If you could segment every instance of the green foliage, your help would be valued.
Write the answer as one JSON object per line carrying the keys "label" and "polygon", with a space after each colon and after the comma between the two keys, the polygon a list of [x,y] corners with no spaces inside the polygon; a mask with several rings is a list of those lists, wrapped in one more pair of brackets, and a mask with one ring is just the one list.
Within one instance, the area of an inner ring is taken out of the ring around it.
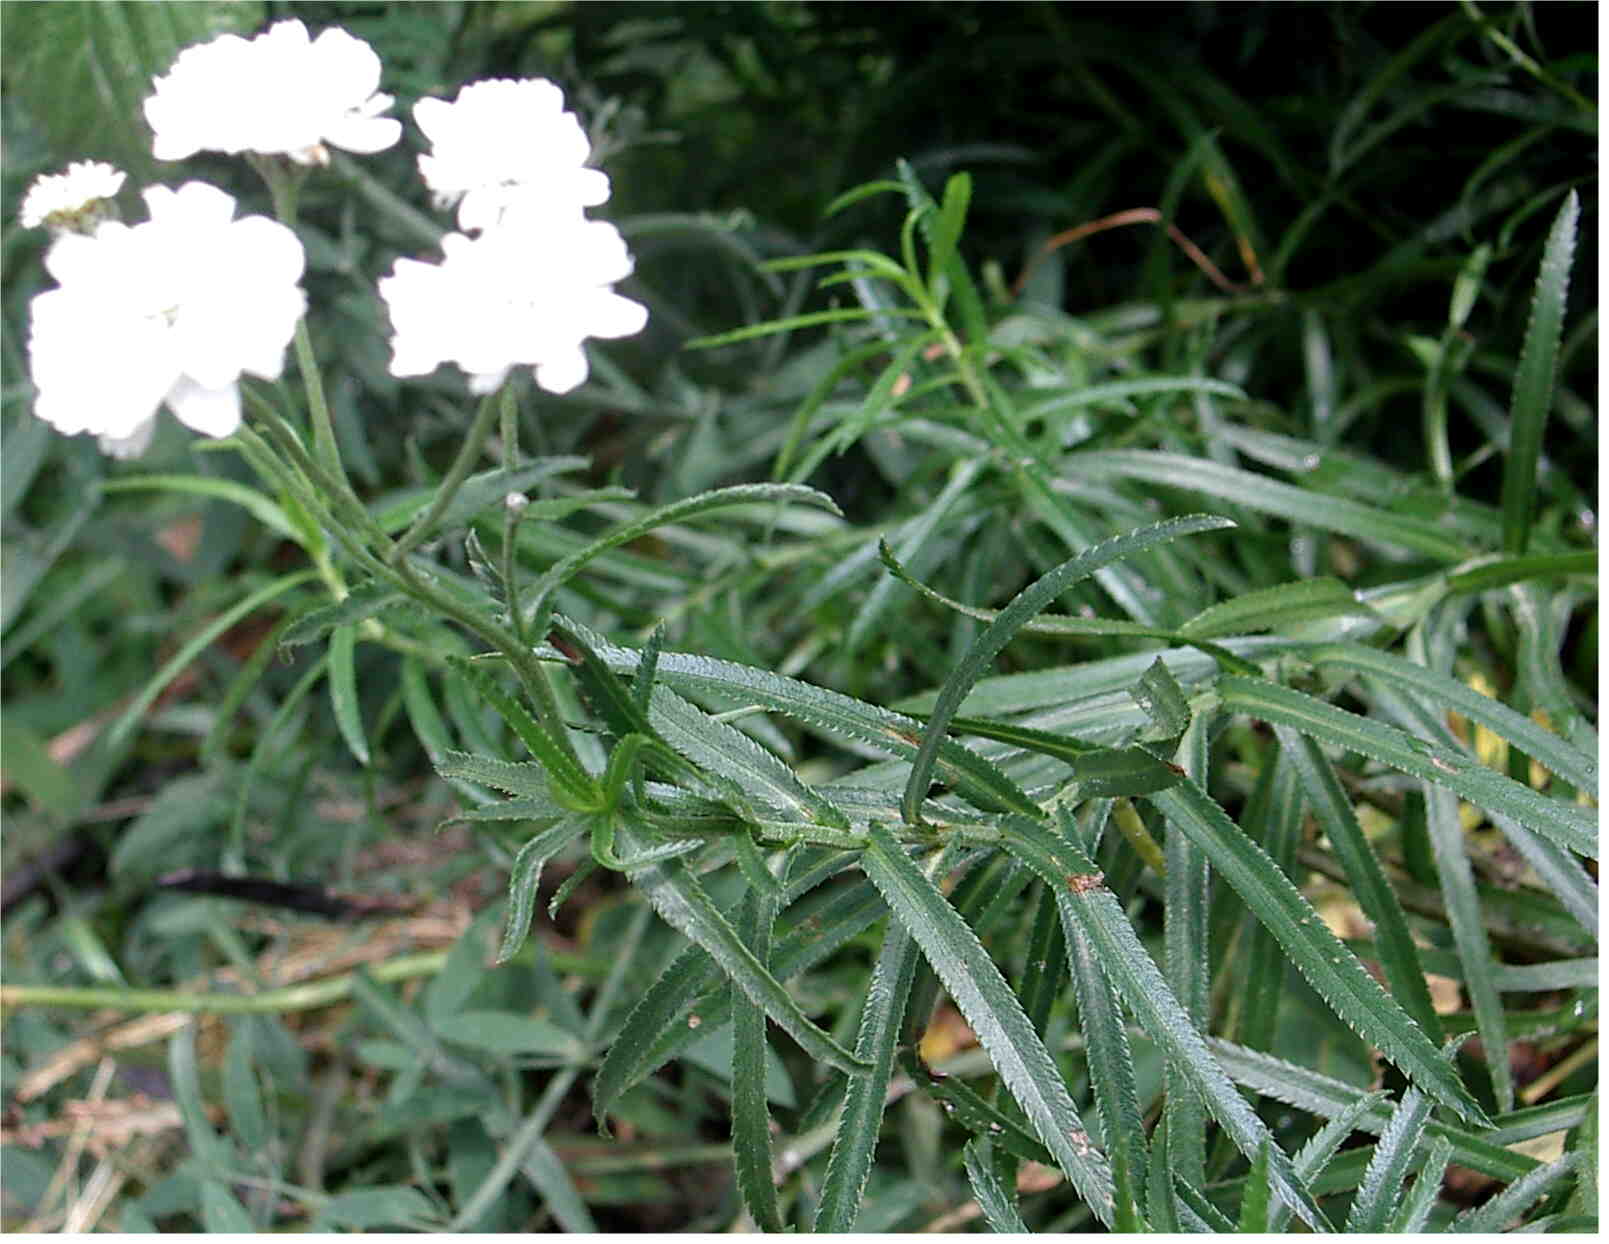
{"label": "green foliage", "polygon": [[[143,464],[119,465],[33,420],[22,347],[41,243],[8,225],[2,485],[7,907],[5,964],[6,1226],[314,1230],[1010,1230],[1578,1230],[1596,1227],[1597,830],[1595,448],[1596,121],[1583,6],[1173,6],[1144,30],[1104,6],[747,4],[93,5],[7,6],[6,221],[33,174],[106,155],[149,183],[137,102],[180,45],[267,16],[346,26],[378,48],[398,112],[479,76],[555,76],[595,131],[652,327],[593,356],[590,382],[562,399],[512,388],[476,407],[455,378],[391,378],[373,278],[444,231],[404,146],[311,176],[300,204],[318,385],[254,385],[247,428],[224,443],[161,436]],[[104,1161],[57,1128],[66,1103],[146,1095],[154,1112]],[[272,880],[337,905],[339,923],[193,889],[209,875]],[[80,1047],[86,1008],[189,1018]],[[350,480],[331,479],[305,413],[324,400]],[[61,1198],[102,1169],[119,1184],[106,1203]]]}

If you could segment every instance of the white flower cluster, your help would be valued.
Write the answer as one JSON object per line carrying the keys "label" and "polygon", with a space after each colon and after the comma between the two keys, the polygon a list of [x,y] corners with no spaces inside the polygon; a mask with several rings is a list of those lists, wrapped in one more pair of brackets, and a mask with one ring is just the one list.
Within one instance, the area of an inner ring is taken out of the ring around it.
{"label": "white flower cluster", "polygon": [[370,46],[339,28],[326,29],[314,41],[301,21],[287,19],[251,41],[231,34],[183,50],[166,76],[157,79],[143,109],[154,133],[153,154],[164,161],[182,159],[204,150],[286,156],[301,164],[328,164],[325,142],[353,152],[372,153],[394,146],[402,133],[399,121],[379,116],[393,102],[390,95],[377,93],[382,64]]}
{"label": "white flower cluster", "polygon": [[454,102],[423,98],[414,107],[415,120],[432,143],[431,153],[419,157],[421,174],[443,208],[456,203],[461,232],[443,238],[443,262],[437,266],[401,258],[379,288],[393,319],[393,375],[423,375],[450,361],[467,373],[472,392],[492,393],[515,366],[530,365],[538,385],[551,392],[564,393],[585,382],[588,372],[584,339],[632,336],[646,325],[646,308],[613,292],[612,284],[631,274],[632,262],[623,239],[612,224],[585,219],[584,209],[607,201],[610,186],[603,172],[585,167],[591,148],[576,116],[564,110],[562,91],[550,81],[485,80],[463,87]]}
{"label": "white flower cluster", "polygon": [[24,228],[49,227],[54,232],[89,232],[104,218],[105,207],[120,190],[126,174],[102,162],[84,161],[71,164],[62,174],[43,176],[35,181],[24,198],[19,213],[20,221]]}
{"label": "white flower cluster", "polygon": [[[277,378],[304,307],[302,246],[288,228],[260,216],[235,219],[235,200],[201,181],[146,190],[149,220],[129,227],[106,217],[125,175],[107,165],[83,161],[34,183],[21,206],[21,223],[57,234],[44,263],[58,286],[34,298],[28,347],[38,415],[64,433],[94,433],[106,452],[125,457],[143,452],[163,404],[193,430],[225,436],[240,425],[239,377]],[[586,166],[590,143],[557,86],[542,80],[493,80],[466,85],[454,101],[420,100],[414,117],[434,147],[418,161],[440,207],[456,206],[461,232],[446,235],[440,265],[401,259],[380,285],[394,324],[392,373],[419,376],[448,361],[463,368],[477,394],[496,389],[515,366],[530,365],[541,387],[564,393],[586,380],[585,338],[631,336],[646,324],[646,310],[611,289],[633,269],[624,241],[612,225],[585,219],[584,210],[608,200],[608,177]],[[370,46],[336,27],[311,38],[302,22],[290,19],[251,40],[229,34],[183,51],[145,104],[157,158],[174,161],[204,150],[326,164],[327,144],[358,152],[378,152],[399,140],[401,123],[381,115],[393,98],[378,92],[381,64]]]}
{"label": "white flower cluster", "polygon": [[141,454],[152,436],[157,409],[164,404],[186,425],[211,437],[230,434],[241,422],[237,381],[243,371],[272,380],[279,375],[284,351],[304,310],[304,297],[297,284],[303,269],[303,249],[289,228],[259,216],[234,219],[235,202],[229,195],[202,182],[189,182],[175,191],[159,185],[144,192],[151,219],[132,228],[119,222],[103,222],[93,233],[64,235],[49,250],[44,263],[59,285],[33,299],[29,346],[31,370],[38,392],[34,413],[66,435],[93,431],[105,451],[119,457]]}

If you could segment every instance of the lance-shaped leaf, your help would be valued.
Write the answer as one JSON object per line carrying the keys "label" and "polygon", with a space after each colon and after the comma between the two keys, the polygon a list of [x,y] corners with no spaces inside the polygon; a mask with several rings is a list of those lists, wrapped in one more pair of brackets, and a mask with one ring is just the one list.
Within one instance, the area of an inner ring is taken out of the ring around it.
{"label": "lance-shaped leaf", "polygon": [[868,1076],[849,1079],[812,1229],[817,1233],[840,1233],[853,1231],[874,1156],[904,1012],[919,959],[918,948],[900,923],[889,921],[862,1007],[855,1053],[874,1068]]}
{"label": "lance-shaped leaf", "polygon": [[1017,595],[976,640],[942,687],[921,739],[902,801],[902,813],[908,823],[920,823],[920,808],[931,783],[940,748],[951,721],[968,692],[1021,626],[1072,586],[1117,560],[1181,536],[1233,526],[1232,520],[1214,516],[1198,515],[1174,519],[1133,531],[1095,545],[1049,571]]}
{"label": "lance-shaped leaf", "polygon": [[961,1011],[1035,1131],[1089,1207],[1103,1223],[1112,1223],[1114,1204],[1112,1174],[1104,1156],[1090,1141],[1057,1067],[1003,976],[970,928],[929,879],[921,873],[889,831],[874,822],[861,865],[915,941]]}
{"label": "lance-shaped leaf", "polygon": [[[1277,1195],[1314,1229],[1329,1229],[1323,1213],[1294,1175],[1288,1157],[1274,1143],[1269,1131],[1209,1052],[1193,1021],[1173,993],[1091,860],[1076,846],[1041,823],[1022,818],[1010,818],[1006,847],[1036,871],[1054,891],[1069,945],[1075,934],[1089,938],[1098,964],[1141,1027],[1194,1090],[1242,1154],[1254,1162],[1266,1143],[1269,1178]],[[1147,1201],[1153,1225],[1161,1229],[1155,1195]],[[1161,1143],[1153,1143],[1152,1159],[1155,1164]]]}
{"label": "lance-shaped leaf", "polygon": [[[702,947],[740,989],[752,999],[809,1054],[849,1074],[860,1075],[870,1071],[870,1065],[843,1048],[838,1042],[808,1019],[796,1001],[744,943],[689,870],[679,861],[650,864],[631,876],[634,883],[643,889],[657,912],[666,922]],[[624,831],[628,847],[642,848]]]}
{"label": "lance-shaped leaf", "polygon": [[[895,756],[914,757],[921,740],[921,726],[911,718],[838,693],[761,669],[693,654],[663,652],[657,666],[659,681],[675,689],[698,696],[708,695],[746,705],[758,705],[813,726],[832,737],[868,743]],[[1038,813],[1038,805],[990,761],[949,739],[943,739],[938,752],[937,775],[974,804],[987,810]],[[572,620],[561,619],[616,672],[634,671],[640,658],[637,650],[617,646]]]}
{"label": "lance-shaped leaf", "polygon": [[1217,683],[1223,707],[1274,723],[1288,725],[1318,740],[1363,753],[1391,767],[1452,790],[1479,806],[1515,819],[1563,847],[1594,859],[1598,858],[1596,819],[1578,807],[1547,797],[1472,760],[1467,754],[1415,738],[1392,726],[1345,711],[1320,700],[1269,681],[1224,674]]}
{"label": "lance-shaped leaf", "polygon": [[714,490],[655,509],[637,519],[621,524],[555,564],[533,584],[523,613],[532,634],[545,632],[550,600],[553,592],[577,573],[592,559],[614,548],[632,542],[658,527],[678,522],[720,509],[759,503],[794,503],[818,505],[836,515],[842,513],[827,494],[802,485],[780,484],[749,484]]}
{"label": "lance-shaped leaf", "polygon": [[1555,218],[1546,243],[1512,395],[1509,446],[1502,487],[1503,551],[1517,555],[1526,551],[1532,519],[1531,511],[1545,423],[1552,404],[1554,380],[1579,213],[1578,193],[1572,189]]}
{"label": "lance-shaped leaf", "polygon": [[1416,1085],[1464,1118],[1487,1126],[1484,1113],[1426,1034],[1383,989],[1335,935],[1269,856],[1234,824],[1213,799],[1191,781],[1147,797],[1208,855],[1214,868],[1232,886],[1330,1008],[1359,1035],[1404,1071]]}

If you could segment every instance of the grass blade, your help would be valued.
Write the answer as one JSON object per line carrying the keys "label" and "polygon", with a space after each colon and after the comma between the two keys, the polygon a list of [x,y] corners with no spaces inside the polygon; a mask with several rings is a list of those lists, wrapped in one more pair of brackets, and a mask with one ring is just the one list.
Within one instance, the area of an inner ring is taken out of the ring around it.
{"label": "grass blade", "polygon": [[1277,482],[1259,474],[1196,457],[1142,450],[1103,450],[1078,453],[1068,459],[1067,471],[1090,480],[1128,479],[1202,495],[1264,513],[1292,523],[1308,525],[1359,539],[1367,543],[1403,548],[1452,563],[1466,560],[1474,551],[1434,522]]}

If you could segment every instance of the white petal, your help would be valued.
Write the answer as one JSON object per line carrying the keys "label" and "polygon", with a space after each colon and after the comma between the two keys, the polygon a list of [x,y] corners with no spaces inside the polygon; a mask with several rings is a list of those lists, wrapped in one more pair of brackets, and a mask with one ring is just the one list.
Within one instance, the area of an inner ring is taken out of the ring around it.
{"label": "white petal", "polygon": [[181,377],[166,396],[167,406],[181,422],[194,430],[212,437],[226,437],[239,427],[241,420],[238,387],[234,384],[215,389],[203,387],[188,377]]}
{"label": "white petal", "polygon": [[556,353],[535,366],[534,372],[537,382],[543,389],[556,394],[569,392],[584,382],[588,375],[588,364],[584,351],[578,347],[573,349]]}
{"label": "white petal", "polygon": [[99,448],[109,456],[120,459],[128,459],[141,456],[149,446],[153,438],[156,425],[156,420],[154,416],[146,420],[127,436],[101,435],[98,439]]}

